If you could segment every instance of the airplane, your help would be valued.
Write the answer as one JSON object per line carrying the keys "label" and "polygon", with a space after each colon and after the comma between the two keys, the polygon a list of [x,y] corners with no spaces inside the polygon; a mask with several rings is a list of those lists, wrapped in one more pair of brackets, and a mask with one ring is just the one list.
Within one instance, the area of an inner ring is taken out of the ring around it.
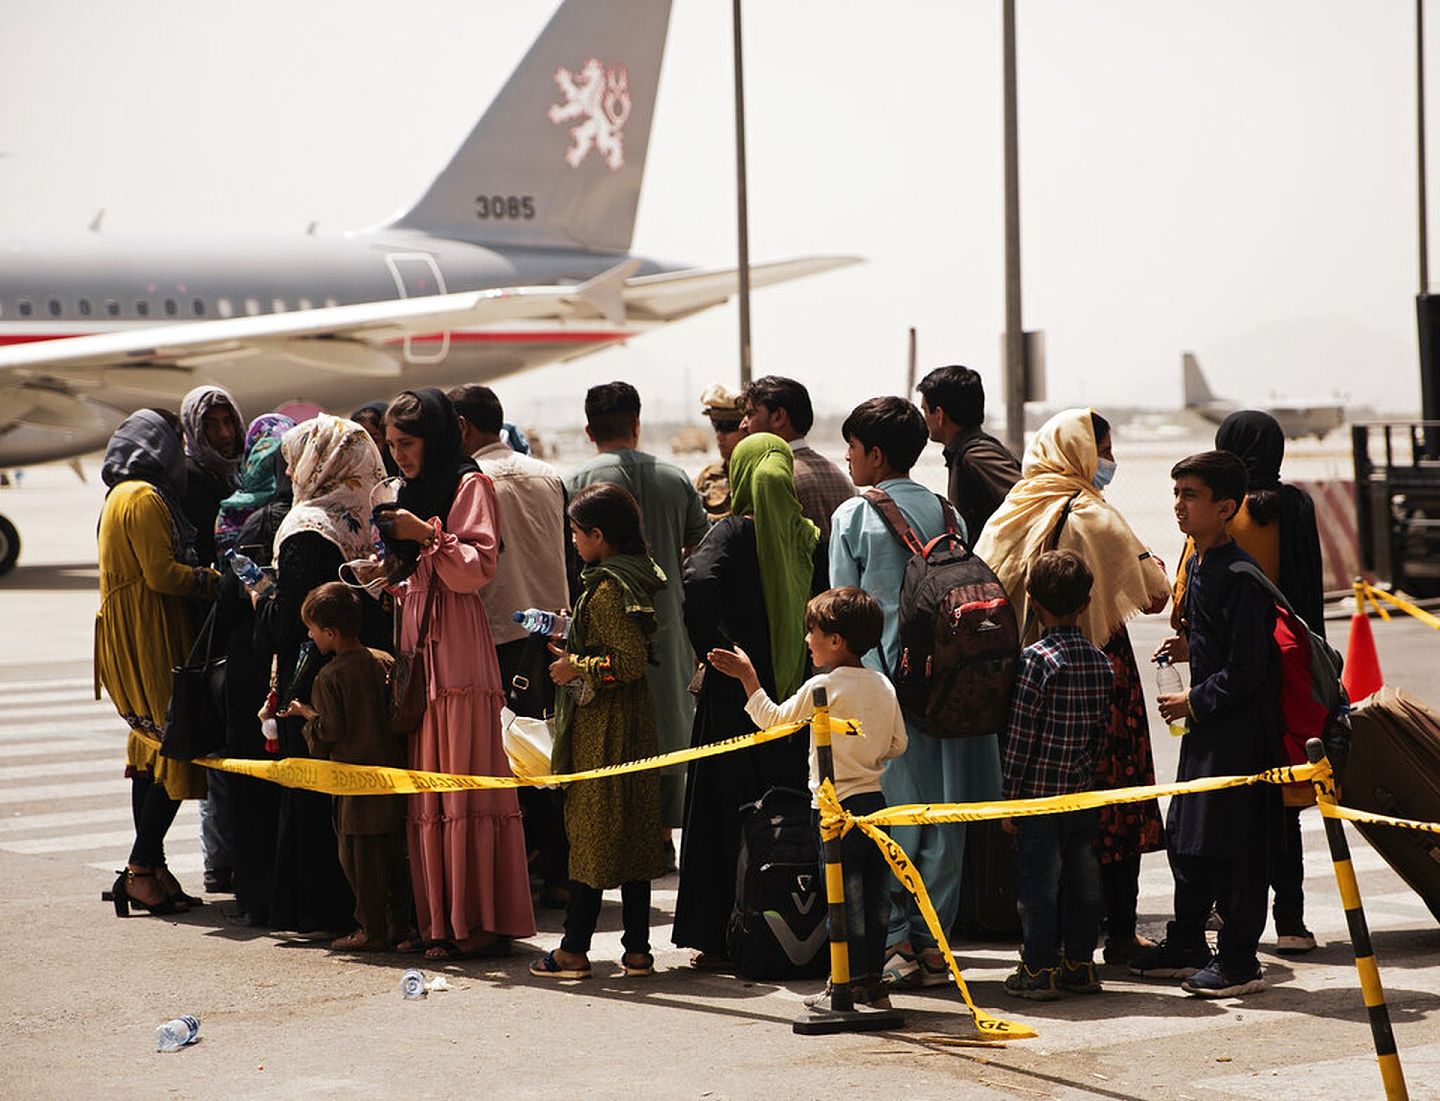
{"label": "airplane", "polygon": [[1183,374],[1184,408],[1217,425],[1230,414],[1245,408],[1259,408],[1273,416],[1288,439],[1298,439],[1311,434],[1320,441],[1332,430],[1345,422],[1347,409],[1340,401],[1318,402],[1301,405],[1244,406],[1232,400],[1217,397],[1212,391],[1194,354],[1186,351],[1182,356]]}
{"label": "airplane", "polygon": [[[630,253],[672,0],[564,0],[454,156],[415,204],[383,224],[335,235],[211,238],[113,237],[92,228],[69,236],[0,233],[0,468],[70,458],[101,448],[125,415],[149,404],[175,405],[186,391],[206,381],[222,385],[252,414],[298,397],[342,411],[413,386],[485,381],[603,349],[726,302],[739,288],[736,268],[691,268]],[[808,256],[751,264],[751,286],[761,287],[857,263],[851,256]],[[0,576],[18,560],[21,539],[13,524],[0,515]]]}

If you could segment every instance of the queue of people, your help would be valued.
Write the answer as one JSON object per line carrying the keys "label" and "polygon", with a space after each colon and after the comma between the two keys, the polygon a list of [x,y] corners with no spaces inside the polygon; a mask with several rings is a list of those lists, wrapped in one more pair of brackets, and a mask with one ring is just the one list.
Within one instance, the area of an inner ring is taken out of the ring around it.
{"label": "queue of people", "polygon": [[[506,955],[535,931],[535,905],[566,909],[562,946],[531,963],[535,978],[585,978],[603,891],[621,889],[625,975],[651,974],[650,881],[679,869],[673,938],[699,968],[727,969],[744,809],[775,788],[817,789],[815,756],[795,737],[669,769],[579,783],[566,792],[524,788],[333,799],[160,756],[174,666],[183,664],[204,625],[227,656],[223,756],[312,756],[449,773],[508,776],[501,709],[554,722],[553,772],[581,770],[714,742],[808,715],[813,688],[828,688],[833,716],[865,723],[866,744],[835,749],[842,801],[858,814],[895,804],[971,802],[1150,784],[1155,778],[1142,678],[1126,623],[1174,604],[1175,634],[1155,656],[1192,663],[1192,689],[1159,702],[1165,718],[1189,722],[1179,778],[1256,771],[1282,762],[1272,604],[1229,563],[1254,560],[1322,632],[1314,509],[1278,476],[1284,438],[1263,413],[1243,413],[1221,428],[1216,447],[1175,466],[1176,517],[1187,542],[1175,582],[1104,495],[1117,470],[1111,425],[1091,409],[1055,414],[1017,458],[985,430],[980,376],[958,365],[930,372],[918,387],[922,403],[887,396],[860,403],[843,422],[848,476],[809,445],[814,409],[802,383],[768,375],[738,394],[712,387],[703,400],[722,452],[696,485],[679,469],[641,450],[641,395],[625,381],[590,388],[583,408],[596,456],[566,476],[512,448],[498,397],[485,386],[413,390],[344,418],[322,413],[300,424],[266,413],[247,427],[233,399],[217,386],[187,394],[180,413],[142,409],[119,426],[105,454],[95,671],[127,723],[136,843],[109,893],[118,912],[176,913],[201,903],[167,871],[163,844],[181,799],[202,798],[206,893],[232,892],[252,925],[333,934],[336,951],[399,950],[439,961]],[[1281,951],[1306,951],[1297,814],[1263,787],[1173,800],[1165,823],[1154,800],[1009,824],[1024,946],[1006,991],[1030,999],[1100,991],[1093,953],[1149,977],[1179,978],[1204,997],[1248,993],[1264,985],[1255,955],[1272,881]],[[1023,649],[1008,720],[990,733],[952,738],[897,704],[902,586],[914,550],[949,532],[991,567],[1015,611]],[[864,841],[845,846],[857,1003],[883,1007],[893,986],[945,984],[950,967],[909,895],[896,894]],[[943,928],[955,926],[965,865],[965,825],[893,827],[924,880]],[[1136,931],[1140,855],[1165,847],[1176,879],[1175,919],[1158,945]],[[929,441],[943,446],[949,492],[938,496],[909,476]],[[574,608],[565,636],[530,636],[511,613]],[[413,730],[393,722],[397,681],[422,677]],[[271,571],[272,582],[247,588],[225,564],[236,551]],[[1218,955],[1203,936],[1214,908],[1224,919]]]}

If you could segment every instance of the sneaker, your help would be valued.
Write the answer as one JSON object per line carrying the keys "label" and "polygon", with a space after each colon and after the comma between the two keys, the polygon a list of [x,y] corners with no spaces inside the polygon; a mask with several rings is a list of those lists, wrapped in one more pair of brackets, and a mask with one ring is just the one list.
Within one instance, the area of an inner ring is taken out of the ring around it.
{"label": "sneaker", "polygon": [[933,987],[947,985],[953,980],[943,954],[935,946],[922,950],[917,959],[919,967],[919,986],[924,987]]}
{"label": "sneaker", "polygon": [[1056,988],[1064,992],[1082,994],[1096,994],[1102,991],[1095,964],[1090,961],[1072,963],[1063,957],[1055,981]]}
{"label": "sneaker", "polygon": [[1302,926],[1298,932],[1278,934],[1276,941],[1276,953],[1283,955],[1298,955],[1313,951],[1317,946],[1317,941],[1312,932]]}
{"label": "sneaker", "polygon": [[1060,992],[1057,988],[1057,967],[1046,967],[1033,971],[1022,962],[1015,971],[1004,980],[1004,992],[1017,997],[1039,1001],[1052,1001],[1060,998]]}
{"label": "sneaker", "polygon": [[[888,1010],[893,1007],[882,980],[855,980],[851,982],[852,1005],[856,1008],[864,1008]],[[822,992],[805,997],[802,1003],[808,1008],[818,1012],[830,1012],[833,1008],[832,1004],[833,984],[828,979]]]}
{"label": "sneaker", "polygon": [[1198,996],[1214,998],[1233,997],[1260,991],[1266,988],[1262,970],[1258,964],[1252,974],[1240,977],[1228,976],[1222,971],[1217,957],[1204,968],[1182,982],[1181,987],[1184,991]]}
{"label": "sneaker", "polygon": [[1130,960],[1129,969],[1133,974],[1153,978],[1189,978],[1207,966],[1213,957],[1207,948],[1181,950],[1166,939],[1149,948],[1136,950]]}

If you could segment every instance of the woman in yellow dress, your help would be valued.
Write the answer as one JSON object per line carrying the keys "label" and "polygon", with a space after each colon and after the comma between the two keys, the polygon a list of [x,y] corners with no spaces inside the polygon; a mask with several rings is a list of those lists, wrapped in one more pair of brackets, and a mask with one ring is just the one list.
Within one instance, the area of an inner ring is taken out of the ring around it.
{"label": "woman in yellow dress", "polygon": [[101,606],[96,618],[95,659],[97,686],[102,684],[129,727],[126,775],[130,777],[136,838],[126,869],[119,872],[110,896],[120,917],[126,915],[131,904],[154,914],[181,912],[198,900],[186,895],[165,866],[164,839],[183,799],[204,797],[205,781],[200,767],[161,756],[148,739],[160,739],[171,694],[173,667],[186,661],[195,633],[190,601],[214,599],[218,574],[195,564],[194,535],[180,505],[185,489],[185,461],[178,420],[168,412],[142,408],[122,422],[110,440],[102,467],[102,479],[109,488],[98,527]]}

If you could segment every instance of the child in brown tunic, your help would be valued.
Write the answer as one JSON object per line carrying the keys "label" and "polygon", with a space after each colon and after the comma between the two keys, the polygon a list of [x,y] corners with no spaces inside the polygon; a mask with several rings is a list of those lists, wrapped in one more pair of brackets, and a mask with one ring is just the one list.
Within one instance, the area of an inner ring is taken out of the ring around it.
{"label": "child in brown tunic", "polygon": [[[405,767],[404,739],[390,731],[387,678],[394,660],[387,654],[365,647],[359,640],[361,610],[358,597],[342,583],[332,582],[314,588],[302,605],[301,616],[317,649],[334,657],[316,676],[309,704],[293,701],[286,713],[305,717],[304,738],[314,756],[347,763]],[[334,796],[333,815],[340,863],[355,895],[358,930],[333,942],[336,950],[365,951],[384,949],[407,935],[413,927],[405,846],[403,797],[390,795]]]}

